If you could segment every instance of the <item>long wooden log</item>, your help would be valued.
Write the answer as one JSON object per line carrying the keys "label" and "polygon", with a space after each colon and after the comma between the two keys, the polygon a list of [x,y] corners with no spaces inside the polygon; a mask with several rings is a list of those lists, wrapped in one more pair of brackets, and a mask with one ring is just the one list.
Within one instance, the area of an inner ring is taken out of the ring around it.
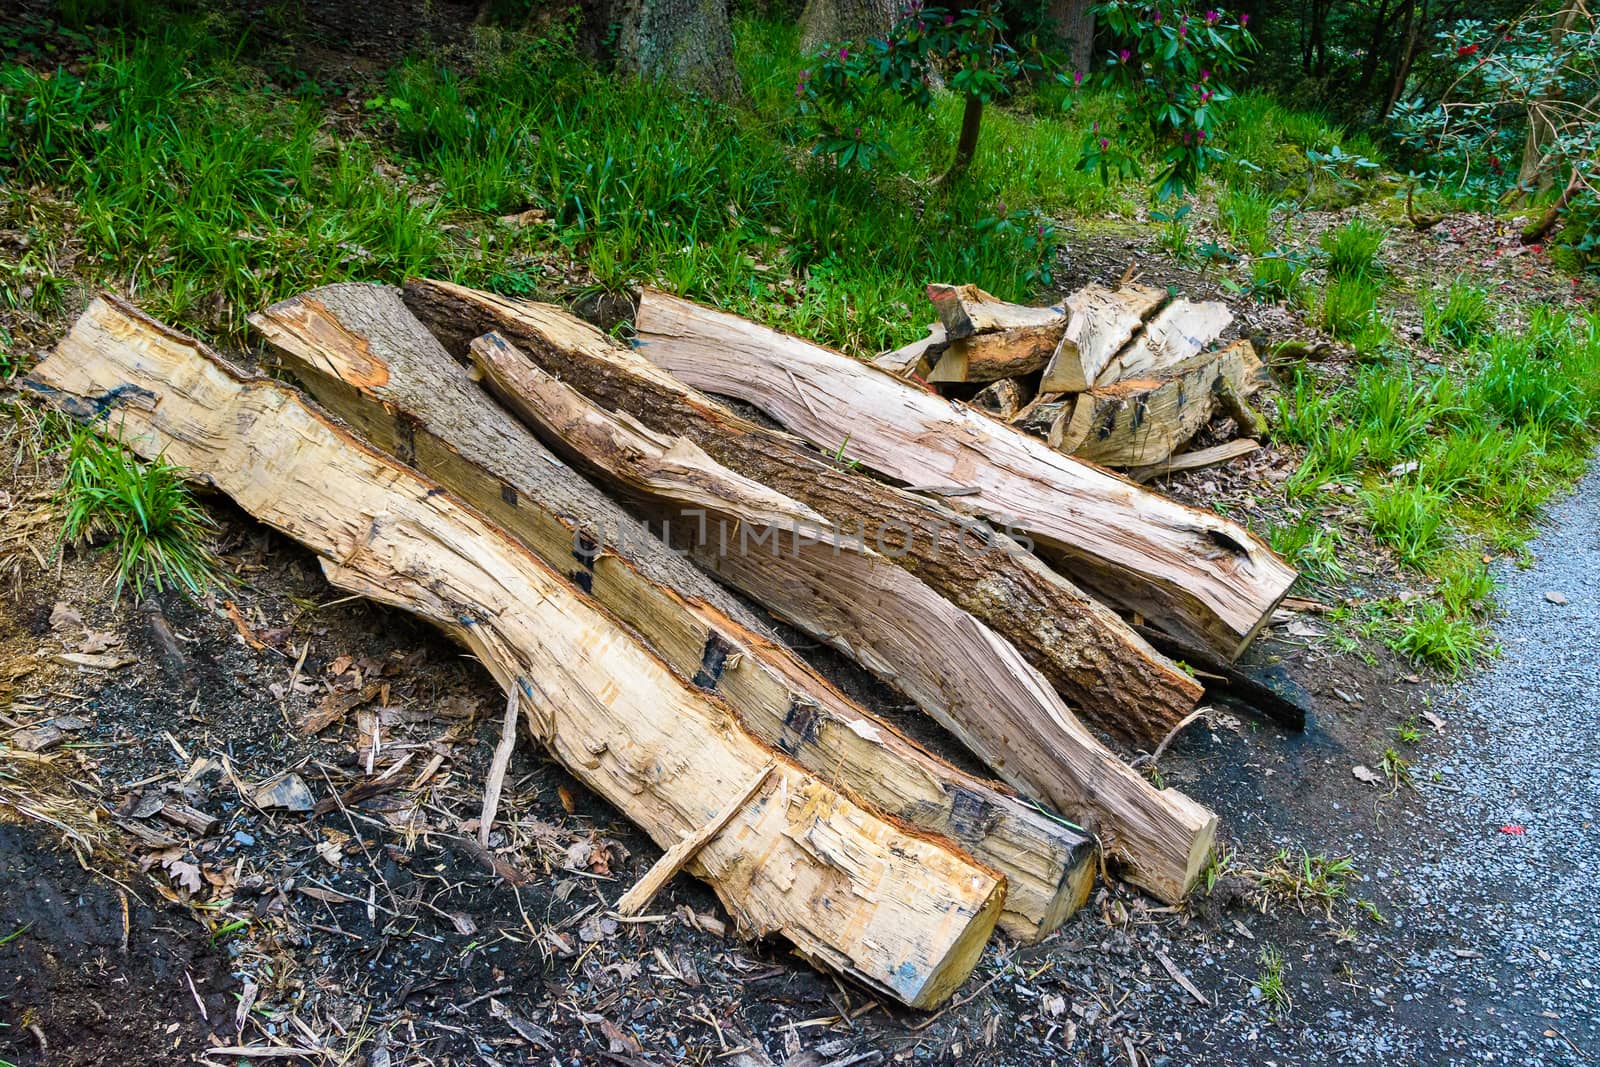
{"label": "long wooden log", "polygon": [[1174,634],[1231,659],[1255,636],[1295,578],[1295,572],[1249,531],[1214,514],[1183,505],[1050,449],[1044,442],[833,351],[669,295],[646,290],[637,326],[641,353],[692,386],[749,401],[823,450],[837,451],[886,476],[911,484],[956,483],[978,489],[959,503],[1023,533],[1068,562],[1072,577]]}
{"label": "long wooden log", "polygon": [[1049,433],[1052,446],[1101,465],[1119,467],[1146,466],[1163,462],[1198,432],[1220,408],[1234,414],[1244,433],[1260,433],[1264,427],[1245,399],[1257,390],[1262,367],[1248,341],[1238,341],[1219,352],[1200,354],[1158,379],[1128,379],[1080,394]]}
{"label": "long wooden log", "polygon": [[[840,469],[787,435],[754,424],[671,377],[640,356],[556,307],[502,297],[442,282],[416,281],[405,285],[405,302],[452,353],[464,355],[471,339],[496,330],[550,372],[609,410],[628,413],[656,431],[690,439],[723,465],[812,508],[841,530],[871,532],[881,552],[1017,646],[1070,703],[1103,729],[1150,747],[1190,711],[1202,692],[1197,682],[1148,647],[1121,619],[1001,533],[974,528],[970,519],[937,502]],[[973,537],[987,539],[982,549],[973,548]]]}
{"label": "long wooden log", "polygon": [[[875,808],[923,831],[947,838],[1006,876],[1010,885],[1000,923],[1010,934],[1028,942],[1052,931],[1084,901],[1092,882],[1096,856],[1092,838],[992,784],[949,766],[844,696],[791,653],[697,596],[692,585],[675,585],[666,567],[649,575],[633,562],[643,541],[664,549],[654,536],[610,515],[614,507],[592,507],[593,488],[488,396],[405,308],[396,289],[370,284],[341,284],[314,290],[252,315],[251,322],[279,350],[286,365],[325,406],[378,442],[404,440],[415,467],[482,511],[555,566],[572,561],[574,529],[592,538],[579,552],[582,577],[593,595],[641,635],[678,674],[725,697],[753,733]],[[789,499],[751,483],[744,487],[754,516],[776,518]],[[725,487],[685,480],[675,485],[681,500],[700,508],[727,495]],[[553,480],[567,488],[561,494],[547,488]]]}
{"label": "long wooden log", "polygon": [[1158,791],[1090,736],[1043,679],[1006,641],[863,543],[830,536],[821,515],[721,466],[694,443],[647,430],[632,419],[605,411],[537,366],[497,333],[472,341],[472,356],[496,395],[564,453],[596,476],[677,511],[684,504],[704,511],[704,522],[685,539],[696,559],[792,622],[853,656],[918,703],[1014,787],[1097,829],[1109,853],[1150,880],[1171,886],[1187,878],[1193,853],[1210,834],[1215,818],[1174,791]]}
{"label": "long wooden log", "polygon": [[414,612],[468,646],[509,693],[515,686],[530,730],[583,783],[613,804],[665,848],[714,818],[764,765],[777,762],[773,775],[689,864],[692,871],[709,882],[747,935],[782,934],[803,956],[914,1007],[932,1007],[943,1001],[971,970],[1001,908],[1005,882],[966,857],[888,823],[750,735],[722,699],[685,684],[601,607],[516,541],[437,485],[350,435],[279,382],[245,376],[207,350],[110,296],[98,299],[29,382],[147,456],[163,455],[233,497],[246,511],[313,549],[333,584]]}

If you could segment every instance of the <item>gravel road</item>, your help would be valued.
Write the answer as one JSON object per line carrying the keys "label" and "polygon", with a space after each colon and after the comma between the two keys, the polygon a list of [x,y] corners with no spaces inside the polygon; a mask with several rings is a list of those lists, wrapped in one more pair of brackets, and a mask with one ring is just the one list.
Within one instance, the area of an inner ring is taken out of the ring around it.
{"label": "gravel road", "polygon": [[[1573,1065],[1600,1062],[1600,691],[1600,465],[1578,488],[1551,511],[1528,569],[1505,568],[1496,627],[1504,653],[1463,685],[1437,690],[1428,709],[1442,724],[1416,751],[1415,788],[1390,796],[1381,785],[1307,815],[1300,826],[1276,824],[1267,843],[1352,856],[1360,872],[1330,919],[1282,910],[1268,917],[1237,905],[1185,932],[1146,928],[1090,946],[1083,962],[1123,961],[1119,982],[1131,994],[1123,1006],[1140,1024],[1141,1061],[1152,1065],[1211,1064]],[[1303,789],[1373,756],[1340,745],[1299,766],[1269,764],[1287,745],[1274,737],[1253,746],[1258,762]],[[1281,952],[1291,1008],[1277,1010],[1259,995],[1263,946]],[[1273,798],[1226,795],[1212,800],[1235,827],[1275,808]],[[1201,1007],[1166,978],[1163,951],[1210,999]],[[1131,1057],[1113,1040],[1085,1050],[1088,1062],[1129,1063]],[[1359,912],[1360,899],[1382,904],[1382,925]],[[1017,1062],[1044,1062],[1024,1053]]]}
{"label": "gravel road", "polygon": [[1422,787],[1427,799],[1416,814],[1418,838],[1445,837],[1429,861],[1410,871],[1413,922],[1444,946],[1420,960],[1437,992],[1460,1011],[1456,1023],[1436,1018],[1437,1003],[1415,1020],[1400,1011],[1397,1021],[1435,1039],[1435,1049],[1474,1061],[1536,1064],[1590,1062],[1600,1057],[1600,839],[1600,469],[1597,465],[1575,493],[1556,506],[1535,546],[1533,568],[1505,573],[1497,631],[1504,654],[1485,672],[1452,694],[1441,707],[1450,741],[1419,767],[1421,777],[1437,770],[1441,788]]}

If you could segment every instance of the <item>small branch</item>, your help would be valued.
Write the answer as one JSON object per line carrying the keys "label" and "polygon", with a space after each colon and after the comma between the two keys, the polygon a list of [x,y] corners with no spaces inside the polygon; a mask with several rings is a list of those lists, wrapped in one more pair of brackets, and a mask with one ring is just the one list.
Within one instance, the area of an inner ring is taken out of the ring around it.
{"label": "small branch", "polygon": [[500,738],[493,756],[486,783],[478,833],[479,844],[487,849],[491,829],[498,807],[504,780],[514,747],[520,690],[518,681],[514,679],[508,695],[507,705]]}

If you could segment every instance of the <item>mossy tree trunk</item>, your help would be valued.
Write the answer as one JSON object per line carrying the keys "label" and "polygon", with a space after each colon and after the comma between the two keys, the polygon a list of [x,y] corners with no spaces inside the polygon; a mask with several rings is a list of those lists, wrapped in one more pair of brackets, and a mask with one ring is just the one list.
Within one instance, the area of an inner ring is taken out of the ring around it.
{"label": "mossy tree trunk", "polygon": [[891,30],[901,5],[897,0],[807,0],[800,21],[802,32],[802,50],[811,51],[824,44],[839,42],[860,43],[872,38],[885,38]]}
{"label": "mossy tree trunk", "polygon": [[1095,28],[1093,9],[1094,0],[1047,0],[1045,8],[1045,22],[1065,44],[1072,68],[1076,71],[1088,72],[1092,63]]}
{"label": "mossy tree trunk", "polygon": [[617,45],[619,65],[623,70],[647,79],[663,79],[722,98],[735,94],[740,84],[733,61],[731,32],[726,0],[623,0],[618,9],[619,35]]}

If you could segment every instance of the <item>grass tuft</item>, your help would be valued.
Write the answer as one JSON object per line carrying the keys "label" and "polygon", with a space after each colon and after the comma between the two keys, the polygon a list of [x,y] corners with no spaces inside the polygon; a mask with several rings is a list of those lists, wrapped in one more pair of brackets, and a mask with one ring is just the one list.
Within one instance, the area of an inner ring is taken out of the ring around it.
{"label": "grass tuft", "polygon": [[175,588],[196,596],[221,582],[217,561],[205,543],[215,524],[194,499],[178,468],[159,458],[146,464],[85,426],[71,440],[66,472],[58,498],[64,513],[62,541],[108,539],[116,555],[116,598],[130,585],[136,597],[142,598],[148,589],[160,592]]}
{"label": "grass tuft", "polygon": [[1359,217],[1343,225],[1324,232],[1319,242],[1326,259],[1326,268],[1330,279],[1354,278],[1374,274],[1378,266],[1378,253],[1386,236],[1386,230]]}

